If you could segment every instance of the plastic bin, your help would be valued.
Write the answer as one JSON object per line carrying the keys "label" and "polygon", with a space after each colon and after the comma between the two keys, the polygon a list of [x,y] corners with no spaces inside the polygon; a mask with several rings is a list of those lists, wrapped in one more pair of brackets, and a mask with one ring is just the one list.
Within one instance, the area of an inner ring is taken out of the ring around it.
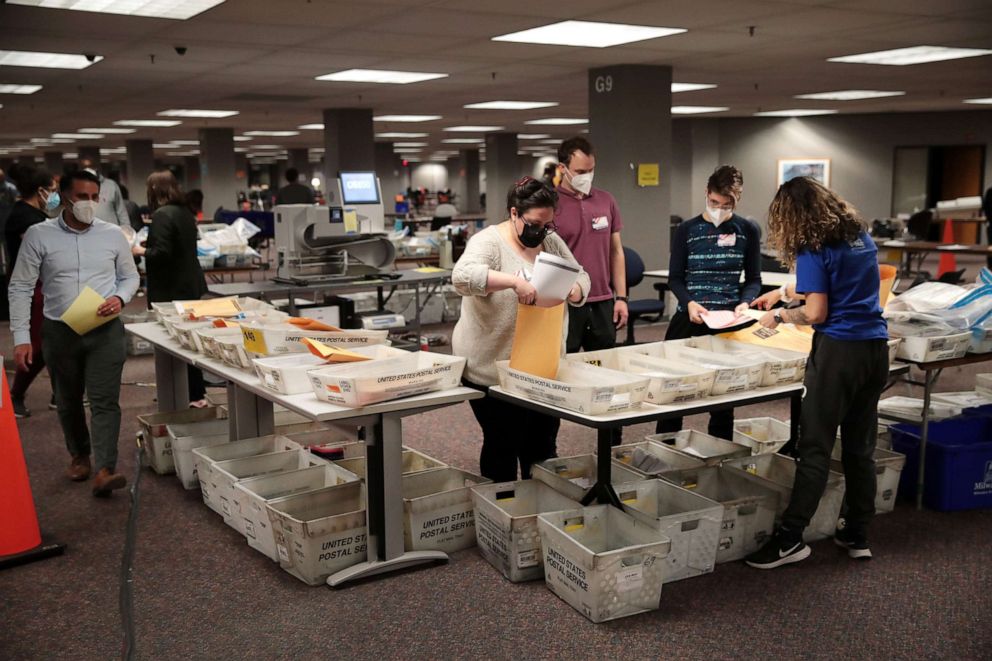
{"label": "plastic bin", "polygon": [[768,387],[803,381],[808,355],[803,353],[770,347],[759,347],[755,345],[709,336],[702,336],[685,340],[686,345],[703,350],[737,357],[743,361],[752,363],[759,362],[764,363],[759,386]]}
{"label": "plastic bin", "polygon": [[[313,388],[310,378],[309,371],[330,366],[324,359],[309,353],[295,353],[291,354],[252,359],[254,368],[262,383],[267,389],[283,394],[290,395],[311,392]],[[367,347],[358,347],[348,350],[367,356],[373,361],[391,357],[408,356],[409,352],[383,345],[375,345]]]}
{"label": "plastic bin", "polygon": [[175,466],[173,456],[172,440],[168,431],[168,426],[175,424],[186,424],[206,421],[217,420],[220,415],[220,410],[216,407],[207,407],[199,409],[185,409],[169,412],[152,413],[136,416],[143,433],[146,450],[144,456],[148,464],[157,474],[175,474]]}
{"label": "plastic bin", "polygon": [[902,338],[892,338],[888,340],[889,356],[889,364],[891,365],[897,360],[899,346],[902,342]]}
{"label": "plastic bin", "polygon": [[931,337],[902,337],[902,341],[897,350],[897,357],[906,360],[917,362],[928,362],[961,358],[967,353],[971,340],[971,335],[970,331],[950,335]]}
{"label": "plastic bin", "polygon": [[202,352],[202,347],[200,343],[200,336],[196,333],[200,330],[214,327],[212,321],[185,321],[174,324],[175,334],[175,338],[183,348],[191,351]]}
{"label": "plastic bin", "polygon": [[581,504],[559,493],[544,483],[534,480],[524,480],[476,486],[471,489],[475,510],[477,543],[483,557],[513,583],[540,579],[544,572],[537,521],[537,515],[558,511],[579,509]]}
{"label": "plastic bin", "polygon": [[590,620],[597,623],[659,609],[671,541],[652,527],[609,505],[599,505],[575,510],[542,514],[537,517],[543,552],[543,562],[546,584],[551,591]]}
{"label": "plastic bin", "polygon": [[692,363],[703,368],[715,370],[716,374],[712,395],[720,395],[733,394],[760,387],[765,370],[766,360],[757,356],[749,357],[699,349],[689,345],[687,340],[677,340],[662,343],[665,357]]}
{"label": "plastic bin", "polygon": [[647,441],[663,444],[678,452],[700,460],[709,465],[718,465],[727,459],[752,455],[751,447],[722,439],[694,430],[684,430],[679,432],[650,435],[646,437]]}
{"label": "plastic bin", "polygon": [[510,368],[509,361],[497,361],[496,365],[501,388],[532,400],[590,415],[599,415],[638,407],[647,395],[650,379],[643,377],[572,361],[561,362],[555,379],[548,379]]}
{"label": "plastic bin", "polygon": [[[403,449],[402,454],[402,473],[405,475],[449,467],[445,463],[412,449]],[[361,456],[333,460],[334,463],[364,479],[367,473],[366,468],[366,459],[363,446],[363,451]]]}
{"label": "plastic bin", "polygon": [[404,356],[380,360],[323,367],[309,372],[313,390],[318,399],[334,404],[350,407],[359,407],[421,394],[454,388],[459,385],[466,361],[463,357],[421,351]]}
{"label": "plastic bin", "polygon": [[245,349],[242,337],[237,335],[230,336],[224,335],[219,335],[216,340],[217,346],[223,357],[223,362],[233,367],[244,369],[250,369],[252,366],[251,359]]}
{"label": "plastic bin", "polygon": [[775,453],[785,445],[791,439],[791,423],[768,417],[735,420],[734,427],[733,442],[750,447],[754,455]]}
{"label": "plastic bin", "polygon": [[217,463],[247,457],[300,448],[300,444],[284,436],[270,435],[245,439],[219,445],[194,448],[192,451],[194,464],[205,504],[221,516],[230,516],[230,498],[222,498],[220,487],[214,468]]}
{"label": "plastic bin", "polygon": [[626,468],[646,478],[660,477],[686,469],[691,469],[701,467],[705,465],[702,460],[679,452],[666,445],[647,441],[638,443],[626,444],[614,447],[612,456],[615,462],[619,462]]}
{"label": "plastic bin", "polygon": [[[971,416],[930,423],[925,462],[925,481],[923,501],[928,508],[940,511],[992,508],[992,418],[981,416]],[[906,460],[899,487],[901,495],[914,497],[917,492],[920,434],[918,426],[903,424],[891,426],[892,449],[905,455]]]}
{"label": "plastic bin", "polygon": [[352,347],[385,344],[388,340],[388,331],[380,330],[314,331],[304,330],[290,323],[262,324],[248,322],[242,325],[243,340],[246,350],[258,357],[292,353],[308,352],[307,347],[301,342],[305,338],[314,339],[324,343]]}
{"label": "plastic bin", "polygon": [[267,511],[274,536],[278,561],[283,569],[310,585],[323,585],[330,575],[367,560],[366,495],[362,481],[340,485],[327,487],[272,500],[267,503]]}
{"label": "plastic bin", "polygon": [[402,492],[404,504],[404,538],[406,551],[441,551],[449,553],[471,547],[475,544],[476,536],[471,487],[491,482],[487,479],[450,467],[402,476]]}
{"label": "plastic bin", "polygon": [[[187,424],[171,424],[167,426],[172,445],[176,474],[186,489],[199,489],[199,481],[194,463],[192,452],[194,448],[212,446],[230,442],[229,431],[229,422],[225,420],[211,420]],[[298,414],[286,411],[274,413],[274,433],[285,435],[289,433],[322,430],[322,425],[307,420]]]}
{"label": "plastic bin", "polygon": [[650,379],[645,401],[659,405],[689,401],[707,396],[711,392],[715,378],[715,371],[702,369],[688,363],[645,355],[631,350],[637,347],[622,347],[614,349],[576,353],[566,355],[566,360],[584,363],[646,377]]}
{"label": "plastic bin", "polygon": [[616,485],[617,495],[628,513],[654,528],[672,541],[664,579],[666,583],[709,573],[714,570],[724,514],[724,508],[722,504],[666,481],[656,479]]}
{"label": "plastic bin", "polygon": [[[585,495],[597,480],[597,456],[590,454],[553,458],[532,466],[532,478],[543,482],[572,500],[581,501]],[[642,480],[644,478],[640,474],[616,462],[611,461],[611,480],[612,484]]]}
{"label": "plastic bin", "polygon": [[195,332],[197,336],[202,353],[209,357],[220,361],[224,361],[224,353],[218,342],[220,338],[225,337],[241,341],[241,332],[239,327],[225,327],[221,328],[210,326],[197,328]]}
{"label": "plastic bin", "polygon": [[[780,497],[778,517],[782,516],[791,499],[796,470],[795,460],[778,454],[764,454],[750,457],[730,460],[722,466],[727,469],[735,471],[753,481],[778,491]],[[843,475],[830,470],[825,490],[818,507],[804,532],[803,539],[807,542],[833,537],[840,514],[845,492],[845,481]]]}
{"label": "plastic bin", "polygon": [[[876,469],[876,483],[875,514],[889,513],[893,511],[898,493],[901,474],[906,462],[906,456],[900,453],[880,448],[876,448],[873,456]],[[841,458],[842,451],[841,443],[837,442],[834,449],[831,464],[831,470],[843,474],[844,470]]]}
{"label": "plastic bin", "polygon": [[739,560],[758,550],[773,533],[779,504],[779,493],[775,490],[746,479],[735,472],[715,466],[707,466],[696,469],[684,470],[662,477],[674,484],[722,504],[724,511],[716,557],[717,564]]}
{"label": "plastic bin", "polygon": [[976,392],[983,395],[992,397],[992,373],[975,374]]}

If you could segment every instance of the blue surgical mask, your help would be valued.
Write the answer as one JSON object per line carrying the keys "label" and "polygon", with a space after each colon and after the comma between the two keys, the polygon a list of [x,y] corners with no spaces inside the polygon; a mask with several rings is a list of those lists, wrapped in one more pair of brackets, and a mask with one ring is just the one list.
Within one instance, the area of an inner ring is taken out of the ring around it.
{"label": "blue surgical mask", "polygon": [[58,215],[59,209],[61,205],[61,200],[59,191],[58,190],[46,194],[48,195],[44,199],[45,202],[43,211],[48,217],[52,218]]}

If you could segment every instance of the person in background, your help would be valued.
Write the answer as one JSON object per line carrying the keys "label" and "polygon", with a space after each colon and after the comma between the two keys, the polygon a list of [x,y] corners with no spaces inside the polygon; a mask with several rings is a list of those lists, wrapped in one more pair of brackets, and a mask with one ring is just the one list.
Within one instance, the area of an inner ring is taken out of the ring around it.
{"label": "person in background", "polygon": [[[986,190],[982,200],[982,208],[985,219],[987,237],[989,245],[992,245],[992,187],[990,187]],[[987,256],[987,267],[992,269],[992,255]]]}
{"label": "person in background", "polygon": [[121,193],[128,216],[130,226],[135,232],[139,232],[144,226],[139,205],[130,199],[129,191],[126,186],[120,185]]}
{"label": "person in background", "polygon": [[[508,359],[512,348],[518,304],[534,304],[536,297],[536,288],[518,274],[524,269],[532,270],[538,253],[544,251],[567,260],[580,269],[578,280],[569,293],[568,304],[574,308],[583,304],[590,290],[590,277],[581,269],[562,239],[555,235],[554,214],[558,198],[553,188],[526,176],[511,187],[507,197],[508,220],[474,234],[452,272],[452,283],[462,298],[461,315],[452,335],[453,354],[467,358],[464,380],[465,385],[488,394],[489,387],[498,384],[496,361]],[[555,456],[556,418],[486,396],[469,402],[483,433],[483,441],[480,457],[480,473],[497,482],[517,480],[518,468],[523,479],[529,479],[532,464]],[[566,333],[564,328],[561,345],[557,349],[564,355]]]}
{"label": "person in background", "polygon": [[[117,225],[94,218],[101,192],[97,177],[83,169],[64,176],[60,182],[63,215],[29,227],[23,239],[8,289],[10,302],[15,364],[24,372],[33,364],[34,350],[30,335],[31,298],[40,279],[44,298],[44,319],[42,327],[43,356],[54,378],[58,415],[72,460],[66,474],[73,481],[86,481],[92,473],[90,454],[93,449],[96,472],[92,489],[94,496],[104,496],[127,485],[125,476],[116,472],[121,415],[119,404],[121,377],[125,359],[124,330],[118,315],[138,288],[138,278],[129,243]],[[112,319],[81,336],[60,319],[87,285],[106,300],[95,312]],[[83,403],[84,393],[89,397],[91,414],[89,428]]]}
{"label": "person in background", "polygon": [[285,173],[285,177],[288,183],[277,191],[275,204],[314,204],[314,195],[312,189],[305,185],[298,183],[299,173],[297,169],[293,168],[288,168]]}
{"label": "person in background", "polygon": [[[166,169],[151,173],[147,181],[147,198],[153,213],[146,246],[134,248],[135,254],[145,256],[147,289],[148,303],[200,299],[207,291],[206,283],[197,255],[197,231],[196,222],[173,174]],[[206,406],[204,377],[200,369],[188,365],[189,407],[200,408]]]}
{"label": "person in background", "polygon": [[[739,169],[730,165],[722,165],[713,172],[707,182],[704,213],[679,224],[673,238],[670,257],[669,286],[678,301],[678,307],[669,324],[665,340],[675,340],[715,334],[725,331],[709,329],[703,318],[709,311],[732,310],[740,315],[747,310],[750,302],[758,296],[761,286],[760,230],[756,224],[734,213],[742,195],[743,177]],[[732,440],[734,415],[732,410],[711,412],[708,428],[709,435]],[[682,417],[656,423],[657,433],[668,433],[682,430]]]}
{"label": "person in background", "polygon": [[[796,471],[791,499],[771,540],[745,560],[752,568],[769,569],[806,559],[812,551],[803,543],[802,534],[817,508],[826,485],[832,453],[839,427],[846,488],[846,511],[833,538],[854,559],[872,558],[866,533],[875,511],[876,475],[874,459],[877,431],[877,406],[889,374],[888,333],[879,298],[879,271],[876,246],[867,232],[868,225],[851,205],[812,178],[798,177],[781,185],[769,209],[769,242],[785,265],[796,268],[796,293],[804,299],[804,306],[787,310],[777,309],[766,313],[759,323],[772,330],[782,323],[812,326],[815,332],[805,375]],[[777,289],[754,301],[757,308],[769,309],[783,298]]]}
{"label": "person in background", "polygon": [[[12,276],[23,238],[29,228],[48,219],[57,217],[61,211],[60,194],[53,176],[47,169],[26,165],[18,165],[13,173],[17,178],[20,199],[15,203],[6,223],[4,237],[8,251],[8,277]],[[28,388],[45,366],[42,349],[41,335],[44,300],[40,281],[35,286],[31,301],[30,320],[30,340],[34,359],[26,370],[17,370],[10,388],[11,403],[16,418],[28,418],[31,414],[24,401]]]}
{"label": "person in background", "polygon": [[99,204],[96,210],[96,218],[124,227],[130,225],[130,220],[119,185],[113,180],[99,173],[97,164],[91,158],[86,157],[79,159],[79,168],[94,175],[100,181],[100,195]]}
{"label": "person in background", "polygon": [[186,204],[197,221],[202,221],[204,218],[203,208],[204,200],[204,195],[201,189],[192,189],[185,195]]}

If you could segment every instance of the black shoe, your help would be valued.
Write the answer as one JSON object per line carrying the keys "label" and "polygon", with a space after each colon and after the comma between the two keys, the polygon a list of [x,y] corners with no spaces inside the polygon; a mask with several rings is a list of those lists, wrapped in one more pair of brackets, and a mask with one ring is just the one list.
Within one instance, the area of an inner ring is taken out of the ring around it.
{"label": "black shoe", "polygon": [[772,569],[783,565],[800,562],[810,556],[811,550],[802,540],[790,535],[783,535],[781,531],[776,531],[772,538],[760,549],[746,558],[745,561],[749,566],[760,569]]}
{"label": "black shoe", "polygon": [[31,413],[24,403],[23,399],[11,399],[15,418],[20,419],[31,417]]}
{"label": "black shoe", "polygon": [[839,527],[835,530],[834,541],[837,546],[847,549],[849,557],[854,559],[869,560],[873,557],[865,534],[855,532],[845,527]]}

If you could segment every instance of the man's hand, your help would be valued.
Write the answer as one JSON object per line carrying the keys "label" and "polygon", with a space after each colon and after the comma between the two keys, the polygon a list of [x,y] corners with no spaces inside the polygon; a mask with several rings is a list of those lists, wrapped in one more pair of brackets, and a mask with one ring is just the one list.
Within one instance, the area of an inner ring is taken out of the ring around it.
{"label": "man's hand", "polygon": [[123,302],[121,298],[115,295],[106,300],[106,302],[99,307],[97,311],[97,314],[102,317],[108,317],[116,315],[120,313],[123,307]]}
{"label": "man's hand", "polygon": [[17,371],[27,372],[32,363],[33,359],[33,351],[31,343],[27,343],[14,346],[14,359]]}
{"label": "man's hand", "polygon": [[142,245],[136,245],[131,248],[132,255],[137,256],[143,256],[146,252],[146,248]]}
{"label": "man's hand", "polygon": [[690,302],[687,307],[687,312],[691,322],[697,324],[704,324],[702,316],[708,313],[707,309],[695,302]]}
{"label": "man's hand", "polygon": [[615,300],[614,302],[613,321],[616,328],[621,329],[627,325],[629,316],[628,306],[627,302],[620,300]]}
{"label": "man's hand", "polygon": [[775,329],[779,324],[775,317],[776,311],[767,311],[761,318],[759,322],[763,327],[771,329]]}

